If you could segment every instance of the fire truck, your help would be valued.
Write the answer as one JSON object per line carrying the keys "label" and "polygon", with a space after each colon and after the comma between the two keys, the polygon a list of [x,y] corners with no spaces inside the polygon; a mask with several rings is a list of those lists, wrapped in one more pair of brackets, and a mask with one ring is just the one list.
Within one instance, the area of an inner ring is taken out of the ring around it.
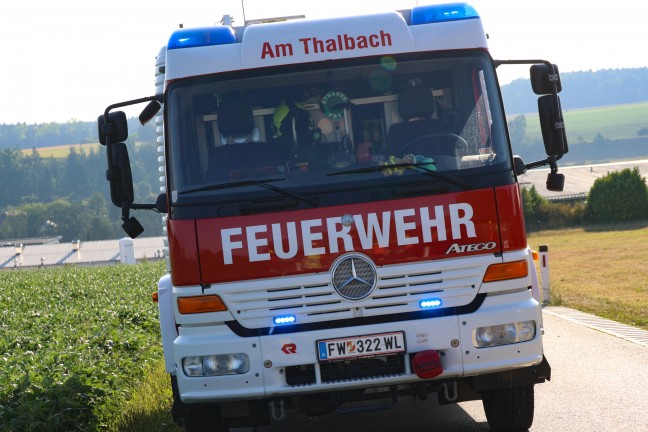
{"label": "fire truck", "polygon": [[[531,167],[550,166],[546,188],[561,191],[565,181],[556,163],[568,150],[559,98],[561,87],[557,66],[545,60],[492,60],[479,13],[466,3],[417,6],[408,10],[324,19],[275,19],[234,27],[228,16],[217,26],[176,29],[156,58],[156,94],[108,106],[98,120],[99,138],[106,147],[111,199],[121,210],[124,231],[133,238],[144,230],[131,211],[149,209],[164,214],[167,269],[156,290],[165,363],[173,392],[172,417],[188,431],[220,431],[281,421],[291,409],[310,416],[389,409],[404,397],[424,400],[433,394],[441,405],[481,399],[488,422],[493,430],[526,430],[533,422],[535,385],[550,379],[550,367],[542,351],[543,324],[532,252],[527,244],[518,177]],[[538,95],[538,111],[547,159],[526,163],[512,151],[496,69],[511,64],[529,64],[531,89]],[[155,203],[136,202],[127,147],[127,117],[116,108],[143,103],[141,123],[155,119],[158,136],[161,191]]]}

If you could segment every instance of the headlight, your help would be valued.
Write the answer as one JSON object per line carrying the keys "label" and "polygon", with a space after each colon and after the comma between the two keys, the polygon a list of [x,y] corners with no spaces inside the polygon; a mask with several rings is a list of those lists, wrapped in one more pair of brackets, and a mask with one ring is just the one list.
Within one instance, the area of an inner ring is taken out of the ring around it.
{"label": "headlight", "polygon": [[202,361],[201,357],[194,356],[190,357],[183,358],[183,368],[185,375],[190,376],[202,376],[203,374]]}
{"label": "headlight", "polygon": [[491,347],[511,344],[523,342],[531,340],[535,337],[536,331],[536,325],[534,320],[528,321],[520,322],[491,326],[476,328],[474,335],[474,345],[478,348]]}
{"label": "headlight", "polygon": [[190,376],[218,376],[244,374],[248,372],[250,367],[249,356],[244,353],[238,353],[234,354],[225,354],[201,356],[193,356],[184,358],[182,362],[185,375]]}

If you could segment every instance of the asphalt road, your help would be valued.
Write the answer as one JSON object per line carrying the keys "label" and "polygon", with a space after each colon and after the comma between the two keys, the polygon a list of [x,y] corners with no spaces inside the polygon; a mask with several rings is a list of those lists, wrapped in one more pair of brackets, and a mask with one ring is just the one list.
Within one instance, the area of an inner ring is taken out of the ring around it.
{"label": "asphalt road", "polygon": [[[563,431],[648,432],[648,348],[545,313],[545,353],[552,367],[552,381],[535,386],[535,418],[531,431]],[[259,432],[291,431],[328,432],[364,431],[368,432],[419,431],[489,431],[481,401],[466,402],[455,405],[438,406],[434,397],[426,401],[403,399],[394,410],[371,413],[341,415],[335,414],[313,418],[309,418],[299,414],[288,414],[284,420],[262,428],[257,428]]]}

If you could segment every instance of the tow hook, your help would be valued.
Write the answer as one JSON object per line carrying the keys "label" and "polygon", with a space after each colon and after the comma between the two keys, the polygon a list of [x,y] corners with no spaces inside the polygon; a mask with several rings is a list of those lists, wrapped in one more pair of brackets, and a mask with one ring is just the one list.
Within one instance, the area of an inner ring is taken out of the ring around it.
{"label": "tow hook", "polygon": [[457,400],[458,396],[457,383],[456,381],[452,381],[452,390],[450,391],[448,384],[449,383],[443,383],[442,386],[444,391],[444,395],[447,402],[453,402]]}
{"label": "tow hook", "polygon": [[[285,416],[285,411],[284,402],[283,398],[278,400],[273,400],[269,401],[269,408],[271,416],[274,421],[278,421],[283,420]],[[280,405],[277,407],[276,401]]]}

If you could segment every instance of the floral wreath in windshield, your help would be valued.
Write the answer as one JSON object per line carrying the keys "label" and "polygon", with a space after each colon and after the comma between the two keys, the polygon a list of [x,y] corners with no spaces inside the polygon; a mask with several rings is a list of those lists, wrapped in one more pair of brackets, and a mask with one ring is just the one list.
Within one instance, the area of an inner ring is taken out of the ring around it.
{"label": "floral wreath in windshield", "polygon": [[321,100],[321,108],[324,115],[328,118],[332,120],[339,120],[343,118],[344,114],[344,109],[349,103],[349,99],[343,92],[339,91],[330,91],[324,95]]}

